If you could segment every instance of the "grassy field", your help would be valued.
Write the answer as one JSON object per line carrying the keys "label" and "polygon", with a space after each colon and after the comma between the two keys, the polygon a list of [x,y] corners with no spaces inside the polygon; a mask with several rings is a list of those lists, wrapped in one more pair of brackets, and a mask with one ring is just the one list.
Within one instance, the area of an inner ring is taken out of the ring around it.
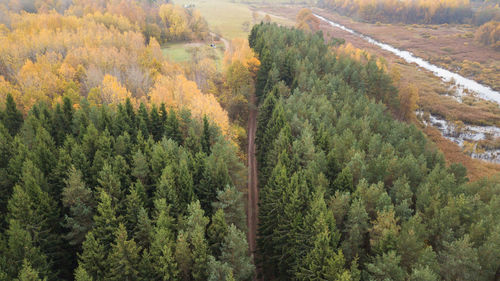
{"label": "grassy field", "polygon": [[213,58],[218,68],[221,67],[224,56],[224,44],[221,42],[216,43],[216,48],[209,47],[209,43],[205,42],[194,42],[186,43],[180,42],[182,43],[170,43],[163,46],[162,51],[164,56],[169,60],[177,63],[181,63],[190,61],[192,57],[192,53],[196,47],[201,49],[199,50],[207,54]]}
{"label": "grassy field", "polygon": [[163,55],[168,59],[175,62],[184,62],[189,60],[191,56],[189,52],[188,53],[188,48],[186,43],[170,43],[172,44],[167,44],[163,47],[162,52],[163,50]]}
{"label": "grassy field", "polygon": [[[176,0],[175,3],[180,5],[189,4],[194,4],[196,9],[198,9],[207,21],[211,30],[229,40],[236,38],[246,38],[253,24],[260,22],[264,18],[265,14],[257,12],[254,14],[252,7],[242,3],[234,3],[229,0]],[[293,24],[293,22],[285,18],[275,17],[271,17],[272,21],[282,24]]]}

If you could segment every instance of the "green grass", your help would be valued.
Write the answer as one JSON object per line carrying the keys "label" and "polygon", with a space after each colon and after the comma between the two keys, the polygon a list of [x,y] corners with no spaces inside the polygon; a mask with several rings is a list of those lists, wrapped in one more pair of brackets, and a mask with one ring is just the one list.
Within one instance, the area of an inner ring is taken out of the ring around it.
{"label": "green grass", "polygon": [[202,48],[202,51],[208,54],[213,58],[219,68],[224,57],[224,43],[217,43],[215,48],[211,48],[208,42],[201,43],[185,42],[181,42],[179,43],[170,43],[163,46],[162,50],[163,54],[168,60],[179,63],[191,61],[191,50],[195,48]]}
{"label": "green grass", "polygon": [[191,56],[187,48],[185,43],[169,43],[171,44],[166,44],[162,49],[163,55],[168,59],[175,62],[184,62],[190,60]]}
{"label": "green grass", "polygon": [[[265,14],[259,13],[256,20],[253,19],[253,13],[248,5],[241,3],[234,3],[229,0],[174,0],[175,4],[183,5],[186,4],[194,4],[196,9],[198,9],[202,15],[208,22],[210,30],[230,40],[236,38],[247,38],[252,25],[261,21]],[[272,20],[280,24],[293,24],[293,22],[280,18],[271,17]],[[244,23],[249,23],[249,28],[245,31]]]}

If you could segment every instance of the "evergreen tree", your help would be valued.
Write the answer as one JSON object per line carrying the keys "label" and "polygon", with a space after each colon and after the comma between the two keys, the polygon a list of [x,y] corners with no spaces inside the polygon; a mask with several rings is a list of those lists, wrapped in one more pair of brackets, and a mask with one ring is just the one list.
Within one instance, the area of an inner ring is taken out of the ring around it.
{"label": "evergreen tree", "polygon": [[91,190],[84,185],[81,172],[72,166],[69,171],[69,176],[66,182],[66,186],[63,191],[62,202],[64,207],[68,209],[68,212],[65,217],[65,222],[64,226],[70,229],[68,233],[65,237],[71,245],[79,245],[83,242],[88,231],[92,228],[93,224],[94,202]]}
{"label": "evergreen tree", "polygon": [[212,281],[224,281],[235,280],[233,276],[232,270],[230,266],[226,263],[217,260],[212,256],[209,257],[208,267],[209,271],[207,280]]}
{"label": "evergreen tree", "polygon": [[191,250],[192,262],[192,266],[191,277],[196,281],[206,280],[208,276],[208,265],[209,251],[207,242],[205,238],[205,229],[209,219],[205,217],[199,201],[193,201],[188,207],[188,215],[186,223],[187,228],[185,232],[189,234],[189,242]]}
{"label": "evergreen tree", "polygon": [[139,274],[140,254],[139,256],[140,249],[133,240],[127,240],[127,232],[124,225],[120,223],[115,234],[115,241],[110,252],[107,264],[110,266],[107,269],[106,280],[138,280]]}
{"label": "evergreen tree", "polygon": [[6,270],[6,275],[13,279],[22,268],[24,260],[28,261],[39,273],[47,277],[50,273],[49,264],[46,255],[41,252],[40,248],[36,246],[31,234],[25,229],[23,227],[20,222],[12,218],[9,222],[9,227],[6,232],[7,238],[7,247],[5,255],[6,261],[5,272]]}
{"label": "evergreen tree", "polygon": [[94,280],[92,278],[86,271],[83,267],[79,266],[78,266],[75,271],[75,281],[90,281]]}
{"label": "evergreen tree", "polygon": [[212,217],[211,222],[207,230],[208,241],[214,257],[218,258],[221,254],[221,250],[222,244],[227,234],[228,230],[228,226],[225,219],[224,213],[222,209],[218,209]]}
{"label": "evergreen tree", "polygon": [[254,267],[248,254],[248,245],[245,233],[240,230],[233,224],[229,228],[222,244],[220,260],[228,264],[232,268],[235,280],[250,280],[252,276],[254,271]]}
{"label": "evergreen tree", "polygon": [[186,281],[191,280],[191,271],[193,264],[193,260],[187,239],[188,235],[181,230],[178,234],[177,239],[175,250],[175,261],[177,262],[179,270],[179,276],[180,280]]}
{"label": "evergreen tree", "polygon": [[2,121],[5,127],[9,132],[11,136],[15,136],[17,134],[21,127],[23,123],[23,116],[21,112],[17,109],[17,106],[11,94],[9,94],[11,93],[7,94],[5,105],[5,109],[3,113],[3,119]]}
{"label": "evergreen tree", "polygon": [[164,199],[157,199],[155,202],[157,216],[156,223],[153,232],[153,239],[150,250],[153,267],[156,274],[156,279],[161,280],[176,280],[178,275],[178,270],[176,261],[174,255],[174,236],[172,231],[173,223],[173,218],[170,217],[168,208]]}
{"label": "evergreen tree", "polygon": [[168,113],[168,117],[165,124],[165,133],[166,137],[171,139],[178,143],[179,145],[183,144],[183,139],[182,134],[180,128],[179,121],[177,117],[176,112],[171,108]]}
{"label": "evergreen tree", "polygon": [[97,213],[94,217],[94,223],[95,225],[92,231],[93,235],[102,246],[104,246],[106,251],[110,248],[113,242],[115,237],[116,229],[118,228],[119,222],[116,216],[116,210],[112,204],[112,199],[105,191],[101,191],[99,198],[99,203],[97,207]]}
{"label": "evergreen tree", "polygon": [[82,245],[83,252],[79,255],[79,268],[81,268],[90,276],[92,280],[103,280],[107,272],[109,265],[107,262],[107,245],[104,245],[104,242],[98,241],[95,236],[92,231],[87,233],[86,238]]}
{"label": "evergreen tree", "polygon": [[210,125],[207,116],[204,116],[203,121],[203,134],[202,132],[201,142],[202,150],[206,155],[210,155],[211,151],[211,138]]}
{"label": "evergreen tree", "polygon": [[[17,281],[41,281],[43,280],[39,278],[39,274],[37,270],[33,269],[30,264],[27,260],[24,260],[23,263],[22,269],[20,270]],[[47,279],[42,279],[45,280]]]}
{"label": "evergreen tree", "polygon": [[29,160],[24,163],[22,171],[22,184],[15,186],[12,196],[8,203],[9,214],[8,217],[10,221],[17,221],[23,229],[32,233],[32,239],[34,244],[40,246],[40,249],[47,257],[49,264],[55,262],[62,262],[59,255],[62,253],[61,248],[61,240],[59,235],[60,231],[58,225],[59,211],[56,204],[49,195],[48,193],[42,190],[42,186],[45,184],[45,180],[41,172]]}
{"label": "evergreen tree", "polygon": [[355,257],[364,257],[365,237],[368,232],[368,222],[369,218],[362,201],[363,200],[355,199],[352,204],[348,213],[346,224],[346,239],[343,241],[342,246],[343,251],[345,254],[348,261],[352,261]]}
{"label": "evergreen tree", "polygon": [[153,105],[151,110],[149,119],[150,121],[150,126],[149,130],[152,135],[154,140],[157,141],[161,140],[164,134],[164,123],[161,122],[161,117],[158,112],[156,105]]}
{"label": "evergreen tree", "polygon": [[144,136],[148,136],[150,135],[149,128],[151,127],[150,123],[149,116],[147,109],[144,103],[141,103],[139,109],[137,119],[137,127],[142,134]]}
{"label": "evergreen tree", "polygon": [[213,209],[219,209],[223,211],[226,221],[228,225],[234,224],[241,230],[245,231],[247,226],[246,223],[246,216],[244,202],[242,193],[236,189],[236,187],[230,185],[226,185],[225,190],[217,190],[217,201],[212,203]]}

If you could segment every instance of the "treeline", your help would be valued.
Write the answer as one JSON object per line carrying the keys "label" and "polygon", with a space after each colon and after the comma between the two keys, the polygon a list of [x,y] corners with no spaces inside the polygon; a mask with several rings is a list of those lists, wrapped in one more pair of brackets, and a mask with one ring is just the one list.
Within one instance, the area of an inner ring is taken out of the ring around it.
{"label": "treeline", "polygon": [[237,149],[211,120],[194,118],[188,110],[167,109],[164,104],[147,107],[143,104],[135,111],[129,99],[115,107],[90,105],[84,98],[76,110],[68,98],[51,109],[43,103],[37,103],[24,118],[12,98],[9,94],[0,114],[0,280],[249,280],[253,272],[246,237],[246,218],[241,190],[245,183],[245,170],[237,155]]}
{"label": "treeline", "polygon": [[150,0],[134,0],[130,1],[118,0],[101,1],[99,0],[40,0],[32,1],[0,0],[0,15],[8,18],[8,10],[17,13],[24,11],[30,13],[48,13],[55,11],[62,14],[80,16],[98,13],[105,24],[113,24],[112,20],[109,16],[119,16],[126,19],[139,28],[147,40],[153,37],[160,43],[165,43],[172,40],[180,40],[204,38],[208,37],[208,27],[206,22],[201,15],[196,9],[186,9],[178,5],[174,5],[168,0],[148,1]]}
{"label": "treeline", "polygon": [[[0,100],[4,101],[7,93],[11,93],[16,101],[26,113],[37,101],[44,101],[50,105],[62,102],[62,97],[68,96],[75,105],[83,95],[90,103],[111,105],[122,103],[129,97],[135,108],[142,102],[147,104],[151,102],[159,104],[163,101],[167,106],[186,107],[198,118],[207,115],[213,120],[227,133],[229,129],[228,116],[212,94],[203,94],[197,84],[185,76],[189,75],[180,67],[165,60],[159,42],[153,38],[148,43],[137,24],[129,19],[134,17],[128,14],[127,10],[103,13],[98,8],[80,16],[72,15],[68,10],[66,15],[53,12],[32,14],[8,12],[8,17],[3,18],[7,23],[0,33],[0,88]],[[159,7],[159,13],[168,18],[171,4],[166,4]],[[125,1],[123,5],[116,4],[116,8],[126,9],[134,1]],[[176,31],[170,31],[166,25],[162,30],[170,34]],[[81,5],[90,5],[91,1],[81,1]],[[97,1],[111,5],[116,1]],[[68,9],[77,9],[74,5]],[[130,8],[134,13],[138,10]],[[143,21],[140,17],[136,21]]]}
{"label": "treeline", "polygon": [[406,0],[402,1],[398,0],[379,0],[375,1],[369,0],[319,0],[318,4],[323,7],[334,9],[351,16],[355,16],[370,22],[392,22],[412,24],[416,23],[431,24],[458,23],[471,23],[479,25],[496,17],[500,17],[500,9],[495,4],[489,1],[476,1],[481,3],[479,9],[474,9],[469,0]]}
{"label": "treeline", "polygon": [[499,200],[500,186],[493,181],[468,182],[466,169],[458,164],[447,166],[442,156],[417,128],[394,120],[380,101],[394,107],[399,107],[391,80],[372,60],[362,64],[341,53],[336,53],[325,43],[321,34],[313,34],[263,23],[252,29],[249,41],[262,62],[257,77],[256,90],[260,100],[257,137],[260,195],[258,246],[258,256],[265,280],[493,280],[500,273],[500,218],[497,208]]}
{"label": "treeline", "polygon": [[484,45],[490,46],[496,50],[500,51],[500,22],[496,21],[492,21],[488,22],[483,25],[476,31],[475,38],[478,42]]}

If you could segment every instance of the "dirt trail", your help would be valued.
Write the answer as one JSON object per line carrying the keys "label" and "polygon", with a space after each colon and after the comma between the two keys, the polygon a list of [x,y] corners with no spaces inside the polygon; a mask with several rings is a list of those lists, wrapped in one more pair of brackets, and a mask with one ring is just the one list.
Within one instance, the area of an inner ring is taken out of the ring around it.
{"label": "dirt trail", "polygon": [[[257,230],[258,220],[258,197],[257,174],[257,165],[255,152],[255,140],[257,123],[256,125],[257,114],[256,99],[254,93],[250,98],[250,108],[248,126],[248,195],[247,210],[248,232],[248,237],[249,249],[255,264]],[[258,280],[258,269],[253,280]]]}

